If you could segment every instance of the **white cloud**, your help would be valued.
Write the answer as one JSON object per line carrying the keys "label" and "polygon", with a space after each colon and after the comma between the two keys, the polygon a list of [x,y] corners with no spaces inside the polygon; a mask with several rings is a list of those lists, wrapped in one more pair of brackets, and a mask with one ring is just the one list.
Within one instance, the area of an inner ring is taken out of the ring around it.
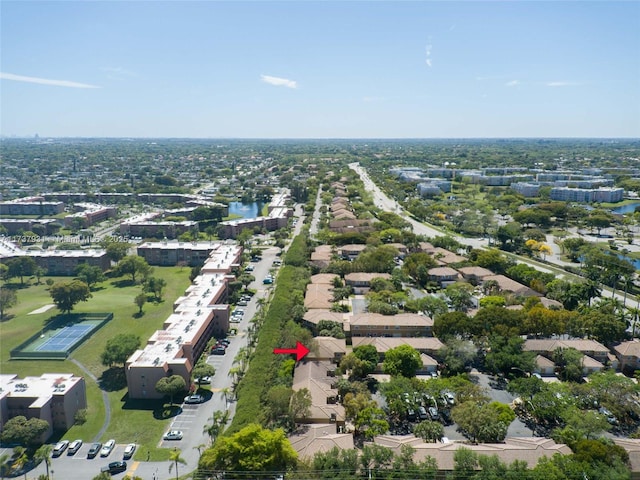
{"label": "white cloud", "polygon": [[577,86],[580,84],[576,82],[560,81],[550,81],[552,82],[547,82],[546,85],[548,87],[562,87],[573,86]]}
{"label": "white cloud", "polygon": [[505,83],[505,86],[510,87],[514,87],[520,85],[520,81],[518,80],[512,80],[510,81]]}
{"label": "white cloud", "polygon": [[137,77],[138,75],[134,72],[133,72],[122,67],[102,67],[101,70],[107,73],[107,77],[113,79],[122,79],[128,77]]}
{"label": "white cloud", "polygon": [[426,63],[428,67],[432,67],[432,61],[431,56],[432,46],[431,44],[427,44],[425,48],[426,57],[425,62]]}
{"label": "white cloud", "polygon": [[289,79],[277,77],[266,75],[261,75],[261,80],[266,83],[276,86],[283,86],[288,88],[297,89],[297,82]]}
{"label": "white cloud", "polygon": [[89,89],[102,88],[98,86],[65,80],[60,80],[48,79],[11,74],[11,73],[0,72],[0,79],[17,81],[21,82],[64,87]]}

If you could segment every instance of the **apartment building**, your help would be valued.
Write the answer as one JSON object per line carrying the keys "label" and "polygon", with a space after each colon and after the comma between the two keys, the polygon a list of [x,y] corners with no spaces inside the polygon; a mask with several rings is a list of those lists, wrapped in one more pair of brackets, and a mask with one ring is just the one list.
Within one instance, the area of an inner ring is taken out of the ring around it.
{"label": "apartment building", "polygon": [[173,221],[128,221],[121,223],[119,229],[121,235],[132,237],[152,238],[161,238],[174,239],[185,233],[190,232],[199,233],[199,222],[186,220],[177,222]]}
{"label": "apartment building", "polygon": [[550,196],[551,200],[585,203],[599,202],[614,203],[622,201],[624,196],[624,188],[618,188],[608,187],[585,189],[566,187],[555,187],[551,189]]}
{"label": "apartment building", "polygon": [[176,265],[182,263],[191,266],[202,265],[209,257],[211,253],[220,247],[220,243],[216,242],[192,242],[164,241],[162,242],[146,242],[137,246],[137,254],[145,259],[149,265],[168,266]]}
{"label": "apartment building", "polygon": [[62,213],[64,210],[64,203],[59,201],[45,201],[44,197],[29,197],[8,201],[0,202],[0,215],[56,215]]}
{"label": "apartment building", "polygon": [[115,218],[117,215],[117,211],[116,207],[89,203],[76,203],[74,206],[75,213],[69,215],[64,218],[65,226],[70,227],[77,221],[81,222],[83,227],[87,227],[111,218]]}
{"label": "apartment building", "polygon": [[16,416],[24,416],[28,419],[35,418],[46,420],[50,427],[41,440],[44,441],[51,436],[53,430],[68,430],[75,422],[74,416],[79,410],[87,408],[85,379],[69,373],[45,373],[38,377],[26,377],[21,379],[15,374],[0,374],[0,429],[10,419]]}
{"label": "apartment building", "polygon": [[162,329],[157,331],[149,338],[145,347],[133,353],[125,364],[125,370],[129,396],[138,399],[157,399],[163,397],[155,389],[155,385],[161,378],[171,375],[181,375],[189,386],[191,380],[191,373],[196,363],[212,336],[227,333],[229,326],[230,308],[227,302],[228,291],[227,286],[232,268],[236,266],[242,252],[239,246],[218,244],[219,248],[212,252],[201,273],[174,304],[174,311],[165,321]]}

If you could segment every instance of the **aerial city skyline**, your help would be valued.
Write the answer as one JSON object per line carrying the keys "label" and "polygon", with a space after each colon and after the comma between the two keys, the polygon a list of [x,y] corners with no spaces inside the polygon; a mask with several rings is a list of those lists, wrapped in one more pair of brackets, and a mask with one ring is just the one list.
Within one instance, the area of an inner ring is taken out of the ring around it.
{"label": "aerial city skyline", "polygon": [[113,2],[9,2],[2,2],[2,61],[0,69],[2,136],[81,137],[296,138],[628,137],[640,137],[640,4],[636,2]]}

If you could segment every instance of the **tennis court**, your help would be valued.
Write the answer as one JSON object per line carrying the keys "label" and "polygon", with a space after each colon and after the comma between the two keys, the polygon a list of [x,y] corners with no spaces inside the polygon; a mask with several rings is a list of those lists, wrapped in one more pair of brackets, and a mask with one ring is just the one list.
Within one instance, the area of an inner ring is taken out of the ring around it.
{"label": "tennis court", "polygon": [[50,331],[45,335],[50,335],[44,342],[36,347],[34,351],[67,351],[71,350],[74,344],[84,339],[85,336],[95,328],[95,324],[77,324],[73,325],[67,326],[54,331]]}
{"label": "tennis court", "polygon": [[27,360],[46,359],[64,360],[77,347],[113,318],[113,313],[96,313],[83,313],[61,314],[53,317],[46,322],[43,329],[34,334],[17,347],[11,350],[10,359],[22,359]]}

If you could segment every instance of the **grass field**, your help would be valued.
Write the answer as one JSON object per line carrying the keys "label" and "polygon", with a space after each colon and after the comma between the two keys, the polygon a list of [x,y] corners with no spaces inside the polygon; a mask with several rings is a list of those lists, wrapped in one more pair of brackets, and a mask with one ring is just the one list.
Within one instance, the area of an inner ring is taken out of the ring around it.
{"label": "grass field", "polygon": [[[60,312],[55,308],[41,314],[27,314],[52,302],[45,284],[36,285],[34,280],[28,287],[17,289],[18,304],[8,311],[8,318],[0,324],[0,372],[17,374],[21,377],[41,374],[47,372],[69,372],[85,377],[87,388],[88,412],[86,424],[73,426],[63,437],[69,439],[81,438],[88,442],[98,434],[105,417],[102,395],[98,382],[102,381],[111,404],[111,421],[102,439],[115,438],[117,442],[137,442],[142,446],[137,451],[146,453],[148,448],[152,459],[161,460],[168,458],[169,451],[155,448],[169,421],[159,418],[158,411],[162,411],[162,402],[127,402],[127,388],[123,380],[122,369],[108,369],[100,363],[100,355],[109,339],[120,333],[130,333],[139,336],[143,346],[151,334],[160,327],[172,311],[173,301],[182,294],[189,284],[190,268],[172,267],[155,267],[153,275],[164,279],[168,283],[163,295],[164,301],[159,303],[149,302],[144,306],[142,316],[137,316],[138,308],[134,303],[134,298],[140,291],[140,285],[133,285],[125,278],[110,279],[98,285],[90,300],[76,305],[73,312],[114,312],[114,318],[83,343],[66,361],[9,361],[10,350],[41,329],[46,319]],[[98,381],[87,376],[71,359],[75,359],[87,368]],[[56,281],[60,280],[69,281],[71,277],[51,277]],[[17,281],[8,287],[19,286]]]}

